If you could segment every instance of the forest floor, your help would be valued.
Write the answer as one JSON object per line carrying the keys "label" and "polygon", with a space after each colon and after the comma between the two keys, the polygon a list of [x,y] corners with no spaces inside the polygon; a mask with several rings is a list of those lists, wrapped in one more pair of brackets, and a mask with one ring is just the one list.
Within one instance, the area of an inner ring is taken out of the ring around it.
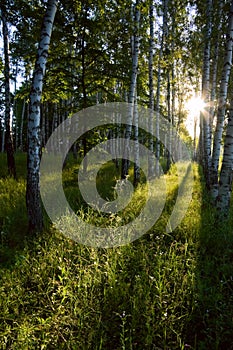
{"label": "forest floor", "polygon": [[[0,230],[1,234],[0,249],[0,348],[8,350],[35,349],[120,350],[209,349],[233,349],[233,212],[226,223],[217,222],[206,191],[201,172],[197,165],[193,165],[195,183],[191,202],[186,215],[179,226],[170,235],[165,232],[166,223],[174,205],[177,193],[177,177],[172,171],[165,176],[168,184],[166,205],[160,218],[152,229],[134,242],[118,248],[93,248],[82,245],[67,238],[50,226],[47,218],[45,231],[39,236],[30,237],[27,233],[27,223],[25,197],[26,158],[24,154],[18,154],[16,160],[18,177],[16,181],[6,176],[6,162],[5,155],[0,155]],[[67,198],[75,205],[80,205],[74,178],[78,166],[71,164],[64,170],[63,179]],[[108,166],[104,186],[99,188],[106,197],[106,188],[112,188],[114,180],[112,167]],[[139,189],[138,198],[142,196],[142,188]],[[108,178],[110,187],[105,185]],[[132,214],[129,209],[128,214],[130,219]]]}

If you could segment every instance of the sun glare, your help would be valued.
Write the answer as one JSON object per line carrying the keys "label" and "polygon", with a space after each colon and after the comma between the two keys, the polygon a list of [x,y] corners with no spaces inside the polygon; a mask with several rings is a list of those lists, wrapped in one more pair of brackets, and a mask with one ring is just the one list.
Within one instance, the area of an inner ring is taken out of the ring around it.
{"label": "sun glare", "polygon": [[204,109],[205,105],[204,101],[199,97],[192,97],[191,99],[187,101],[187,103],[186,107],[190,115],[196,116],[201,111]]}
{"label": "sun glare", "polygon": [[[204,101],[199,97],[194,97],[193,95],[186,103],[187,117],[185,125],[192,139],[194,136],[195,131],[197,136],[199,133],[199,120],[200,112],[204,109],[205,105]],[[193,130],[196,128],[196,131]]]}

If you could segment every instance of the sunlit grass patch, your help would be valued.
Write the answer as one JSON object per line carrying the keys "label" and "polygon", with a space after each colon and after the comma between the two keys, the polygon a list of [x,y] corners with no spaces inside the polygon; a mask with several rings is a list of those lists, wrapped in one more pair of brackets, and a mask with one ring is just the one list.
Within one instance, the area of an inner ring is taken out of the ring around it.
{"label": "sunlit grass patch", "polygon": [[[198,167],[194,165],[194,184],[191,201],[184,218],[176,229],[168,233],[166,229],[167,222],[176,202],[178,190],[178,180],[175,168],[166,174],[166,202],[161,216],[154,226],[144,235],[130,244],[113,248],[96,248],[85,246],[66,237],[50,226],[38,237],[23,237],[27,227],[25,200],[25,180],[16,181],[8,178],[0,179],[0,210],[2,239],[0,252],[2,265],[0,271],[0,343],[2,349],[128,349],[197,349],[232,348],[232,294],[233,286],[232,271],[233,241],[230,222],[225,225],[216,225],[213,213],[206,194]],[[78,165],[73,162],[63,169],[63,186],[68,200],[84,221],[95,223],[100,227],[108,225],[113,227],[134,219],[145,203],[148,192],[148,185],[143,183],[136,188],[134,196],[122,215],[103,213],[86,206],[80,195],[77,182]],[[116,193],[114,188],[117,177],[113,164],[108,163],[100,169],[97,187],[105,199],[115,199]],[[49,179],[52,185],[54,179],[52,175]]]}

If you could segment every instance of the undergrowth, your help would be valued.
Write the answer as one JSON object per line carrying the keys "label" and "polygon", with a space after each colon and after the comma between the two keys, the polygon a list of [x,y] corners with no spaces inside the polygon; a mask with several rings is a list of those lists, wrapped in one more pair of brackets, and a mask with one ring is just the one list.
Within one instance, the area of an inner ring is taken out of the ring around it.
{"label": "undergrowth", "polygon": [[[0,182],[0,220],[1,238],[0,251],[1,255],[0,286],[0,349],[64,349],[117,350],[204,349],[232,349],[233,339],[233,277],[232,270],[233,252],[232,215],[227,224],[217,223],[202,181],[202,177],[197,166],[193,165],[195,180],[192,201],[185,217],[179,226],[169,234],[165,231],[166,224],[175,202],[177,191],[177,177],[174,170],[166,175],[168,186],[166,203],[163,214],[153,228],[139,239],[130,244],[116,248],[91,248],[68,239],[51,227],[46,229],[40,236],[31,237],[26,234],[27,224],[25,202],[25,182],[23,174],[16,180],[9,179],[3,172]],[[67,196],[76,210],[84,204],[75,184],[76,168],[73,164],[64,170],[63,181]],[[99,190],[103,197],[115,196],[111,189],[114,185],[112,167],[108,163],[106,167],[107,175],[101,188],[101,173]],[[141,203],[143,183],[138,191]],[[87,218],[88,210],[83,205],[83,210]],[[125,215],[132,215],[132,211],[128,210]]]}

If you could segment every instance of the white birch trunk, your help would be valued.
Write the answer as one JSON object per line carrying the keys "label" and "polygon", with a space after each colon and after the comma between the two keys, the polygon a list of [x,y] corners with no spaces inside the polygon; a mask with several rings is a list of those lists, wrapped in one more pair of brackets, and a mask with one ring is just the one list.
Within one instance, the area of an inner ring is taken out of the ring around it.
{"label": "white birch trunk", "polygon": [[134,186],[137,186],[140,180],[140,163],[139,144],[139,134],[138,121],[139,123],[138,117],[139,119],[138,112],[138,108],[137,101],[135,98],[134,109],[134,122],[135,126],[134,133],[134,172]]}
{"label": "white birch trunk", "polygon": [[130,107],[129,108],[129,115],[127,119],[127,124],[126,126],[124,139],[125,139],[123,159],[122,160],[122,172],[121,176],[123,180],[128,174],[129,166],[129,162],[127,159],[129,156],[130,138],[132,131],[132,125],[134,109],[133,106],[135,99],[138,68],[139,47],[140,45],[139,31],[140,17],[140,12],[138,6],[138,0],[135,5],[135,16],[134,20],[135,26],[134,41],[132,57],[132,70],[130,87],[129,100]]}
{"label": "white birch trunk", "polygon": [[6,14],[5,4],[3,1],[0,6],[1,13],[2,27],[3,38],[4,60],[4,73],[5,105],[5,147],[7,154],[8,172],[10,176],[16,177],[16,170],[14,156],[14,150],[12,133],[11,116],[11,110],[10,87],[10,66],[9,51],[8,30]]}
{"label": "white birch trunk", "polygon": [[167,137],[168,141],[167,142],[167,171],[170,169],[171,163],[172,140],[171,139],[172,135],[171,134],[172,129],[171,124],[171,99],[170,78],[170,74],[168,71],[167,76],[167,110],[169,125],[168,124]]}
{"label": "white birch trunk", "polygon": [[203,142],[201,146],[203,149],[203,157],[202,161],[203,165],[207,188],[209,188],[210,184],[210,173],[211,151],[211,138],[210,125],[209,106],[208,106],[210,99],[210,52],[211,46],[210,42],[212,29],[212,11],[211,13],[212,5],[212,0],[207,0],[207,6],[206,15],[207,21],[205,31],[206,29],[205,39],[204,56],[203,65],[202,88],[202,98],[207,105],[205,112],[201,113],[201,118]]}
{"label": "white birch trunk", "polygon": [[156,156],[155,173],[157,177],[160,175],[160,150],[160,99],[161,79],[161,65],[162,53],[162,49],[160,49],[159,58],[158,68],[157,81],[156,100],[156,104],[155,108],[156,114],[156,128],[155,132],[156,138],[156,145],[155,152]]}
{"label": "white birch trunk", "polygon": [[223,159],[220,176],[219,184],[219,188],[216,205],[218,210],[219,210],[220,216],[227,216],[229,211],[232,186],[233,162],[233,97],[231,101],[230,111],[225,140],[224,147],[224,152]]}
{"label": "white birch trunk", "polygon": [[[172,88],[171,95],[171,119],[170,138],[171,139],[170,146],[170,156],[172,153],[172,149],[175,145],[175,141],[174,140],[175,136],[174,132],[175,118],[176,100],[176,96],[175,79],[175,72],[174,63],[173,61],[172,67],[172,71],[171,75],[172,79],[171,88]],[[174,51],[174,47],[172,43],[172,51]],[[171,158],[170,157],[172,163],[172,156]],[[174,30],[173,28],[172,32]]]}
{"label": "white birch trunk", "polygon": [[156,104],[155,108],[156,114],[156,129],[155,133],[156,137],[156,158],[155,173],[157,177],[160,176],[160,124],[160,100],[161,80],[161,63],[163,56],[164,42],[167,30],[167,22],[168,4],[168,0],[163,0],[163,21],[162,36],[159,54],[158,70],[157,77],[157,83],[156,100]]}
{"label": "white birch trunk", "polygon": [[19,138],[19,147],[22,152],[23,150],[23,130],[24,122],[25,108],[26,102],[24,97],[22,110],[21,117],[20,129],[19,133],[20,137]]}
{"label": "white birch trunk", "polygon": [[154,53],[154,19],[155,21],[154,14],[154,1],[152,0],[150,2],[149,16],[150,22],[150,37],[149,58],[149,106],[150,110],[149,127],[149,133],[150,131],[149,140],[149,149],[151,153],[149,154],[148,165],[148,177],[152,179],[155,175],[155,167],[154,160],[152,156],[152,153],[154,149],[153,144],[153,132],[154,132],[153,128],[154,106],[154,81],[153,77],[154,73],[153,69]]}
{"label": "white birch trunk", "polygon": [[57,0],[48,0],[47,8],[43,23],[35,67],[33,77],[30,95],[30,102],[28,124],[28,145],[27,168],[27,185],[26,198],[28,215],[29,225],[29,232],[37,231],[40,232],[43,227],[43,220],[40,200],[39,177],[40,158],[41,146],[40,124],[41,120],[40,111],[40,107],[43,84],[43,77],[44,77],[50,42],[54,20],[57,8]]}
{"label": "white birch trunk", "polygon": [[229,80],[231,71],[232,60],[233,38],[233,1],[232,1],[230,10],[229,19],[229,23],[227,35],[225,54],[224,63],[222,73],[220,89],[218,105],[217,116],[217,123],[215,132],[214,137],[213,150],[211,168],[211,194],[214,201],[217,197],[218,191],[218,176],[219,160],[221,149],[221,145],[224,122],[226,110],[226,105],[228,89]]}
{"label": "white birch trunk", "polygon": [[216,108],[215,102],[216,98],[217,86],[217,78],[218,70],[219,56],[220,36],[220,35],[222,28],[222,20],[223,2],[220,2],[218,9],[217,20],[218,25],[216,29],[217,33],[217,35],[214,50],[213,60],[212,73],[211,94],[210,101],[211,99],[210,112],[210,119],[211,131],[213,128],[213,124]]}
{"label": "white birch trunk", "polygon": [[4,123],[2,120],[1,125],[1,153],[4,153],[4,150],[5,146],[4,148],[5,142],[5,132]]}

